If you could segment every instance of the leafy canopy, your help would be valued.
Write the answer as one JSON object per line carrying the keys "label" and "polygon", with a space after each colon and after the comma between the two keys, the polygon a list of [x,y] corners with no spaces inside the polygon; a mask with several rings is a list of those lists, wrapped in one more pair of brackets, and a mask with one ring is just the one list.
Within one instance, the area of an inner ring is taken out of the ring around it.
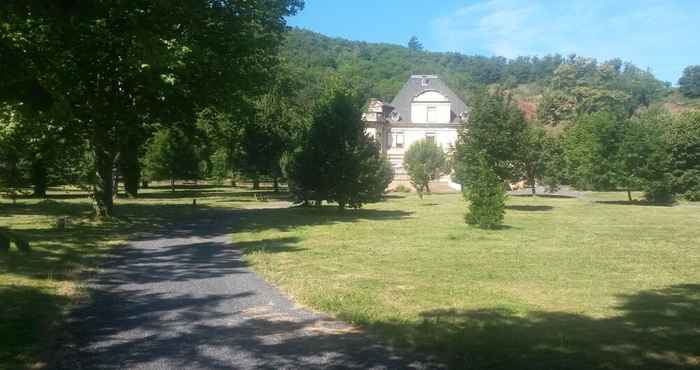
{"label": "leafy canopy", "polygon": [[403,165],[411,181],[421,198],[424,191],[430,192],[429,183],[440,178],[441,176],[446,174],[450,171],[447,158],[441,147],[433,141],[425,139],[413,143],[404,154]]}

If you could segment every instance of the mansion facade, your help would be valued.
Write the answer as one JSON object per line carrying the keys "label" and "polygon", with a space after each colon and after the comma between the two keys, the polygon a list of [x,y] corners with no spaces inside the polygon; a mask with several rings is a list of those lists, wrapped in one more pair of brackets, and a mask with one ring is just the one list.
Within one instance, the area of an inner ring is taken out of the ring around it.
{"label": "mansion facade", "polygon": [[[432,140],[440,146],[447,153],[453,150],[458,137],[458,129],[468,120],[469,110],[466,104],[436,75],[412,75],[389,105],[377,99],[371,99],[363,116],[365,122],[367,134],[375,138],[380,145],[382,151],[390,161],[394,170],[394,182],[403,183],[409,180],[403,167],[404,152],[415,142],[422,139]],[[452,189],[459,190],[459,185],[452,182],[448,174],[438,181],[444,183]]]}

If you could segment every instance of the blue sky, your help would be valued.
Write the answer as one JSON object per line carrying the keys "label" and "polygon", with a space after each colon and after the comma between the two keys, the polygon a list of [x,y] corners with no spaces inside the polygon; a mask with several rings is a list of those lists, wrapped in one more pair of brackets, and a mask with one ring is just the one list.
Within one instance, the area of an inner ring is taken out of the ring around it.
{"label": "blue sky", "polygon": [[571,0],[567,1],[545,0],[490,0],[482,1],[434,0],[430,1],[404,0],[306,0],[306,7],[301,13],[289,19],[290,25],[305,28],[331,36],[371,42],[384,42],[405,45],[412,35],[416,35],[428,51],[454,51],[470,54],[505,56],[559,54],[567,55],[572,53],[604,60],[616,57],[632,62],[642,68],[650,68],[657,77],[675,84],[686,65],[700,64],[700,0],[609,0]]}

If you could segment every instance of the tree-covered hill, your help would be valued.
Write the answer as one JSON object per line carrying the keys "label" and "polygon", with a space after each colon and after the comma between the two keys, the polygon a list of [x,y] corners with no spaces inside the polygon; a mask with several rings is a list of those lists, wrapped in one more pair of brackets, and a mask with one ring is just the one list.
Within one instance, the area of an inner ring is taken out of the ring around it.
{"label": "tree-covered hill", "polygon": [[543,121],[553,125],[572,119],[576,114],[604,110],[613,110],[630,114],[639,108],[662,100],[671,90],[669,84],[656,79],[652,73],[618,59],[604,61],[573,55],[523,56],[513,59],[495,56],[489,57],[448,52],[430,52],[398,45],[361,42],[329,37],[303,29],[293,29],[288,34],[282,53],[288,69],[299,82],[301,96],[308,102],[319,95],[327,80],[338,77],[350,81],[369,96],[390,100],[411,74],[439,74],[461,97],[468,97],[470,93],[480,88],[497,85],[516,92],[516,97],[535,107],[537,116]]}

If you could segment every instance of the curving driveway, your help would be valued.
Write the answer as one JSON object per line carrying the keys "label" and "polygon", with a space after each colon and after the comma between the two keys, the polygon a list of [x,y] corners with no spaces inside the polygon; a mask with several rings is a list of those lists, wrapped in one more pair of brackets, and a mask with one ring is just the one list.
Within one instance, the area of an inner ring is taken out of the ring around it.
{"label": "curving driveway", "polygon": [[282,294],[251,271],[241,259],[241,252],[229,245],[230,233],[237,218],[245,214],[245,210],[212,214],[197,221],[169,228],[165,235],[151,235],[139,238],[124,248],[118,248],[103,266],[103,270],[91,285],[93,301],[73,311],[75,347],[61,362],[60,367],[67,369],[285,369],[370,368],[375,369],[434,368],[441,366],[413,353],[398,352],[370,338],[351,326],[295,306]]}

